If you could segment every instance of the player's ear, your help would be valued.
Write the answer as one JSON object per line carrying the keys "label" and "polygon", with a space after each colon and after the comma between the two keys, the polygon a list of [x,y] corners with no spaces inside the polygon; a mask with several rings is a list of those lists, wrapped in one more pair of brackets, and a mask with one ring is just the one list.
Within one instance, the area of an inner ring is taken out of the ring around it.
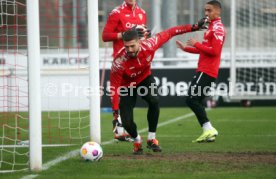
{"label": "player's ear", "polygon": [[217,13],[220,14],[221,12],[221,8],[217,6],[214,6]]}

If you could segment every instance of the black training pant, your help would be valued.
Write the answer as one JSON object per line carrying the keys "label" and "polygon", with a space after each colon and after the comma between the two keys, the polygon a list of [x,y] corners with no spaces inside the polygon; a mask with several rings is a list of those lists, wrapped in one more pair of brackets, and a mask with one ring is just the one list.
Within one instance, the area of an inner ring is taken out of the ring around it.
{"label": "black training pant", "polygon": [[210,90],[212,83],[214,83],[216,79],[202,72],[197,72],[193,79],[189,88],[188,95],[186,99],[186,102],[187,104],[195,114],[201,126],[205,123],[209,121],[209,120],[207,117],[207,116],[204,105],[203,106],[203,101],[206,96],[208,96],[208,93]]}
{"label": "black training pant", "polygon": [[120,102],[120,113],[123,126],[127,132],[132,136],[130,137],[136,138],[138,134],[137,131],[137,127],[134,121],[133,112],[134,106],[135,108],[136,100],[138,95],[142,97],[142,99],[146,101],[148,105],[148,109],[147,118],[148,122],[149,132],[156,132],[158,121],[160,109],[159,104],[159,100],[157,90],[157,85],[156,87],[154,76],[150,75],[135,87],[130,88],[132,87],[127,88],[127,92],[123,92],[121,89]]}

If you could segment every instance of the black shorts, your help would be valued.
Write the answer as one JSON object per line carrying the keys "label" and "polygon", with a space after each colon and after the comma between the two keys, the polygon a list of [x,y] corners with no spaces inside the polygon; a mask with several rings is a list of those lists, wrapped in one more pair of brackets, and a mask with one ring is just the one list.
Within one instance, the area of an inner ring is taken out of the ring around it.
{"label": "black shorts", "polygon": [[201,72],[197,72],[192,81],[188,91],[188,96],[191,98],[195,98],[199,100],[203,100],[206,97],[210,95],[209,93],[212,86],[215,82],[216,80],[217,79],[210,76],[205,73]]}
{"label": "black shorts", "polygon": [[154,103],[158,102],[159,98],[158,96],[157,85],[156,85],[154,77],[151,75],[146,78],[140,83],[137,86],[133,87],[129,87],[122,92],[122,90],[121,89],[120,101],[120,105],[129,105],[132,107],[134,107],[136,103],[137,96],[139,96],[148,103]]}

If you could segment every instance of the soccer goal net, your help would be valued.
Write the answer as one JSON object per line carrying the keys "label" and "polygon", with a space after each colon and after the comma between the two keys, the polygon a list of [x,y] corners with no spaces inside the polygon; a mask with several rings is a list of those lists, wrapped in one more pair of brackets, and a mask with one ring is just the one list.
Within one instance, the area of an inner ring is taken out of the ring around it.
{"label": "soccer goal net", "polygon": [[231,76],[230,82],[232,83],[232,99],[276,99],[276,21],[276,1],[264,0],[259,1],[257,0],[232,0],[231,12],[231,42],[232,48],[231,53],[232,57]]}
{"label": "soccer goal net", "polygon": [[9,171],[25,169],[28,165],[29,158],[28,157],[28,148],[25,147],[25,141],[28,141],[28,95],[27,66],[27,58],[26,13],[26,4],[24,1],[6,0],[0,0],[0,21],[1,37],[0,44],[1,48],[0,65],[0,129],[0,171]]}
{"label": "soccer goal net", "polygon": [[[74,145],[80,145],[90,140],[93,135],[91,131],[91,108],[93,108],[93,113],[100,108],[99,103],[91,104],[91,85],[96,84],[91,79],[90,67],[89,62],[91,58],[88,41],[89,37],[87,12],[90,7],[88,1],[72,0],[49,0],[45,1],[39,1],[40,35],[40,59],[39,59],[41,71],[40,80],[41,86],[35,86],[41,91],[41,99],[42,147],[58,147]],[[28,169],[30,164],[29,137],[30,116],[29,95],[30,97],[29,80],[29,66],[33,64],[28,63],[30,51],[28,51],[27,14],[29,0],[0,0],[0,21],[1,35],[0,44],[1,48],[0,65],[0,155],[0,172],[8,172]],[[96,124],[93,123],[93,130],[99,131],[98,121],[100,120],[99,115]],[[93,65],[97,67],[97,54],[92,57],[96,60]],[[93,76],[97,78],[98,69]],[[95,42],[98,42],[98,38],[93,37]],[[96,137],[95,141],[99,142],[99,136]],[[98,98],[94,96],[94,102]],[[93,31],[98,29],[94,27]],[[96,43],[94,50],[98,45]],[[98,17],[97,13],[93,13]]]}
{"label": "soccer goal net", "polygon": [[41,43],[42,75],[41,81],[42,89],[43,131],[46,137],[42,139],[44,144],[69,144],[82,143],[89,139],[89,97],[86,92],[89,86],[88,55],[87,46],[87,22],[86,18],[87,8],[87,3],[81,3],[81,1],[72,0],[68,1],[58,0],[60,1],[40,1],[41,37]]}

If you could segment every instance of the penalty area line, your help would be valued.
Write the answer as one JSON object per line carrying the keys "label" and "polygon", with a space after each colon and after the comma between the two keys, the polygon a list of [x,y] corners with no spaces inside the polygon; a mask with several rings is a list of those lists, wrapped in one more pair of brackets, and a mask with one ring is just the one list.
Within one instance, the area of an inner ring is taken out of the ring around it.
{"label": "penalty area line", "polygon": [[[78,155],[79,153],[79,149],[66,153],[65,155],[56,158],[56,159],[49,161],[42,165],[42,171],[48,170],[51,167],[57,164],[74,157]],[[186,119],[190,117],[194,116],[194,113],[190,113],[174,118],[168,120],[160,123],[158,124],[158,128],[164,126],[168,125],[169,124],[174,123],[181,120]],[[23,177],[20,179],[32,179],[38,177],[38,175],[31,174]],[[108,145],[114,143],[114,139],[107,141],[101,143],[101,145]],[[139,129],[138,133],[144,133],[148,131],[148,128],[144,128],[140,130]]]}

